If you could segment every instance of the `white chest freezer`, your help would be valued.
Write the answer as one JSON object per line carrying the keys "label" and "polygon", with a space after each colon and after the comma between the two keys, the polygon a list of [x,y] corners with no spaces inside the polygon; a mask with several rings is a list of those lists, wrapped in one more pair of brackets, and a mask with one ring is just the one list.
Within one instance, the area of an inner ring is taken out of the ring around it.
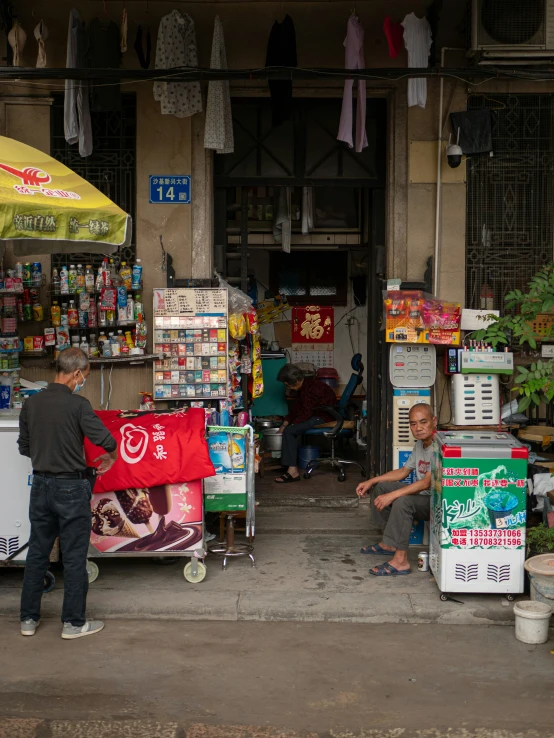
{"label": "white chest freezer", "polygon": [[460,592],[518,594],[524,591],[527,471],[528,450],[509,433],[452,431],[436,433],[433,444],[430,555],[430,565],[441,592]]}
{"label": "white chest freezer", "polygon": [[[17,443],[19,432],[19,421],[17,416],[11,417],[0,417],[0,564],[17,551],[29,541],[30,532],[29,511],[30,492],[32,480],[32,465],[30,459],[19,454]],[[16,564],[25,562],[27,548],[12,561]]]}

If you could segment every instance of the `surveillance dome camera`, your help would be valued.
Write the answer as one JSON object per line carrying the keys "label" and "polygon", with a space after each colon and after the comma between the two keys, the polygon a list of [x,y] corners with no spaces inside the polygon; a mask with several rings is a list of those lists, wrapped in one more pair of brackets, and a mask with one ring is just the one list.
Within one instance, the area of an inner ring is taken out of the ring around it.
{"label": "surveillance dome camera", "polygon": [[450,133],[448,144],[446,148],[446,154],[448,165],[452,168],[456,168],[460,166],[462,160],[463,152],[459,144],[460,132],[460,128],[458,128],[457,135],[457,140],[455,144],[452,144],[451,141],[452,136]]}

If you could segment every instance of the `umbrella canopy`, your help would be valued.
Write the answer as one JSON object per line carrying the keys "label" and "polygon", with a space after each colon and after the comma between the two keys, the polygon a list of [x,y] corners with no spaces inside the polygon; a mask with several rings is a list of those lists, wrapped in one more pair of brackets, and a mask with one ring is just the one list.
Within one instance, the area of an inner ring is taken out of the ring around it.
{"label": "umbrella canopy", "polygon": [[130,244],[132,229],[131,218],[97,189],[61,163],[44,153],[18,141],[0,136],[0,257],[4,252],[6,239],[14,242],[14,255],[21,256],[40,254],[83,252],[108,254]]}

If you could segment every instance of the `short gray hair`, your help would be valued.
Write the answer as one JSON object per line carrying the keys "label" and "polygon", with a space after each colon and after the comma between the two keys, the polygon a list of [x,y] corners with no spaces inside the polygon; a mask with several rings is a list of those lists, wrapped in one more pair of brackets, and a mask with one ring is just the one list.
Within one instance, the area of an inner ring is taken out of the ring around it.
{"label": "short gray hair", "polygon": [[56,373],[68,375],[72,374],[76,371],[84,371],[89,365],[89,359],[85,353],[80,348],[74,347],[70,347],[61,351],[56,361]]}
{"label": "short gray hair", "polygon": [[301,368],[295,364],[287,364],[279,370],[277,377],[277,381],[291,385],[295,384],[305,379],[305,375]]}
{"label": "short gray hair", "polygon": [[433,409],[430,404],[422,402],[421,402],[414,404],[410,409],[409,413],[411,413],[413,410],[418,409],[426,411],[430,418],[434,418],[434,413]]}

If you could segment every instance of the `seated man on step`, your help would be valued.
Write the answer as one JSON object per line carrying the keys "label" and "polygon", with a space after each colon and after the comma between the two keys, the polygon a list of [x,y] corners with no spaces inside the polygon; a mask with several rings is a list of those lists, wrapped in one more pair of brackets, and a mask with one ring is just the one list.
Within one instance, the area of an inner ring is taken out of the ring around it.
{"label": "seated man on step", "polygon": [[[414,520],[430,520],[430,503],[432,440],[436,427],[437,420],[434,416],[431,406],[425,403],[418,403],[412,407],[409,414],[410,428],[416,441],[412,454],[403,468],[385,473],[358,485],[356,492],[359,497],[364,497],[373,487],[372,498],[372,519],[383,526],[383,537],[381,543],[365,546],[360,553],[380,556],[391,555],[392,559],[369,570],[373,576],[391,576],[406,575],[411,573],[408,557],[409,540]],[[416,481],[410,484],[401,482],[415,470]]]}

